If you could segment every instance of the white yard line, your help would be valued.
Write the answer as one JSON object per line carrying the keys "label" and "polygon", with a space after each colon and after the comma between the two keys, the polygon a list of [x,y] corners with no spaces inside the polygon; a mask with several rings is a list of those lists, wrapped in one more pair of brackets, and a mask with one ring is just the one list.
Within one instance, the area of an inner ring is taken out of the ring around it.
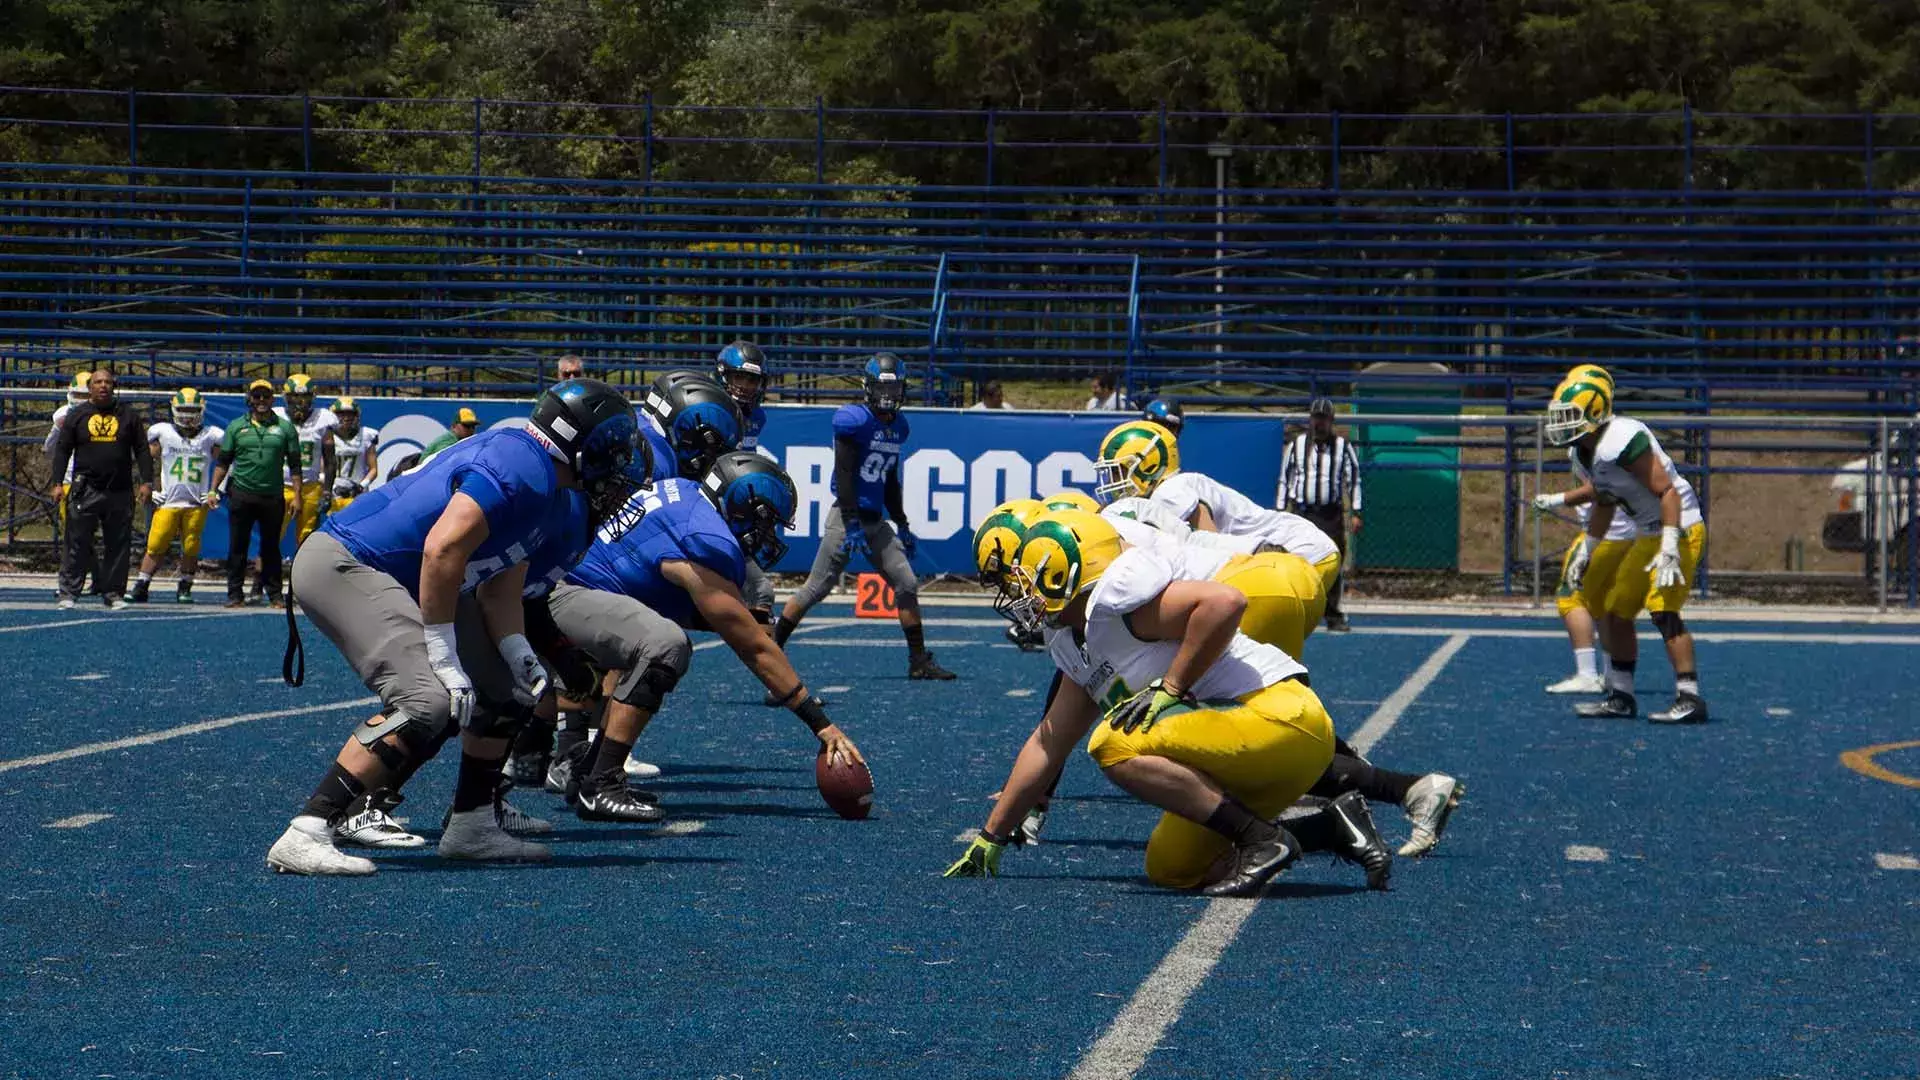
{"label": "white yard line", "polygon": [[1874,859],[1878,868],[1885,870],[1920,870],[1920,859],[1912,855],[1888,853],[1876,853]]}
{"label": "white yard line", "polygon": [[[1129,1080],[1138,1073],[1169,1027],[1177,1021],[1190,996],[1199,988],[1256,908],[1258,899],[1221,899],[1210,901],[1196,922],[1145,980],[1109,1028],[1099,1038],[1071,1074],[1071,1080]],[[1408,707],[1426,690],[1472,635],[1456,631],[1376,709],[1349,742],[1364,755],[1393,728]]]}
{"label": "white yard line", "polygon": [[59,829],[80,829],[114,817],[109,813],[82,813],[48,823],[45,827]]}
{"label": "white yard line", "polygon": [[1573,862],[1596,863],[1609,861],[1610,856],[1607,850],[1596,846],[1582,845],[1567,845],[1564,853],[1567,860]]}
{"label": "white yard line", "polygon": [[243,714],[197,722],[114,740],[91,743],[58,751],[0,762],[0,773],[152,744],[260,720],[339,711],[378,704],[378,698],[369,696],[301,707]]}
{"label": "white yard line", "polygon": [[[97,616],[70,618],[42,623],[0,626],[0,633],[22,632],[36,630],[45,630],[100,623],[117,623],[126,624],[228,617],[252,613],[240,610],[232,611],[220,610],[191,615],[180,614],[168,615],[132,615],[124,613],[109,613]],[[282,616],[284,612],[272,612]]]}

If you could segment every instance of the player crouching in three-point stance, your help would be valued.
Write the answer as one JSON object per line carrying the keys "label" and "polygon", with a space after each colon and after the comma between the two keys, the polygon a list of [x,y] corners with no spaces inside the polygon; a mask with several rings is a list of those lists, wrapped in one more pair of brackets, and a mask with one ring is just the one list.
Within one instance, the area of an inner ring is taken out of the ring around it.
{"label": "player crouching in three-point stance", "polygon": [[[1556,446],[1569,446],[1574,466],[1587,477],[1596,503],[1579,544],[1567,560],[1563,577],[1568,587],[1580,589],[1601,624],[1601,638],[1609,650],[1612,667],[1606,677],[1607,695],[1600,701],[1575,706],[1581,716],[1631,718],[1638,714],[1633,684],[1638,648],[1633,621],[1643,606],[1663,638],[1677,679],[1673,708],[1649,716],[1655,723],[1696,723],[1708,720],[1707,705],[1699,693],[1693,640],[1680,614],[1706,543],[1706,527],[1692,489],[1644,423],[1613,414],[1612,380],[1595,377],[1591,365],[1582,365],[1561,382],[1550,401],[1544,435]],[[1601,550],[1615,514],[1623,509],[1632,519],[1639,537],[1629,547]],[[1585,486],[1573,495],[1585,497]]]}
{"label": "player crouching in three-point stance", "polygon": [[1352,792],[1284,828],[1274,819],[1319,780],[1334,756],[1332,720],[1306,683],[1304,667],[1280,650],[1238,633],[1247,597],[1218,581],[1180,581],[1165,554],[1146,548],[1127,548],[1109,521],[1069,510],[1052,514],[1027,527],[995,607],[1012,620],[1048,630],[1048,650],[1059,672],[1043,720],[1021,752],[987,826],[947,876],[995,874],[1003,845],[1081,735],[1105,717],[1087,749],[1106,774],[1125,791],[1166,811],[1148,842],[1145,873],[1156,884],[1219,896],[1250,895],[1307,850],[1329,850],[1366,867],[1370,887],[1386,888],[1393,860],[1376,835],[1363,797]]}
{"label": "player crouching in three-point stance", "polygon": [[[597,521],[616,513],[643,477],[635,475],[638,431],[634,410],[612,387],[585,379],[558,383],[540,395],[526,429],[500,429],[475,435],[332,515],[302,548],[292,575],[295,599],[385,706],[348,739],[332,767],[266,857],[276,870],[312,874],[368,874],[375,864],[336,849],[333,830],[353,804],[398,787],[457,730],[464,750],[454,802],[438,848],[445,858],[533,860],[547,857],[546,847],[521,841],[504,831],[494,804],[513,725],[547,691],[549,678],[525,635],[521,600],[532,562],[545,576],[583,556]],[[472,605],[455,630],[466,597]]]}

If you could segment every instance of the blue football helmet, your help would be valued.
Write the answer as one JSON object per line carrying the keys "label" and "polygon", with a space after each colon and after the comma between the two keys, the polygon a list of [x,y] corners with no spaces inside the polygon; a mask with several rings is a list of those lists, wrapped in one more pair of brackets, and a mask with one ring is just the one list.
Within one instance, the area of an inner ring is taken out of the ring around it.
{"label": "blue football helmet", "polygon": [[882,352],[873,355],[867,362],[863,371],[863,385],[866,403],[875,411],[890,414],[898,411],[907,397],[908,387],[905,362],[894,353]]}
{"label": "blue football helmet", "polygon": [[762,350],[750,341],[738,340],[724,348],[718,355],[714,379],[726,389],[744,414],[760,404],[772,372],[771,366]]}
{"label": "blue football helmet", "polygon": [[750,558],[763,569],[771,569],[786,553],[789,546],[780,539],[780,530],[792,527],[798,504],[796,486],[779,466],[756,452],[734,451],[721,455],[703,480],[703,487]]}
{"label": "blue football helmet", "polygon": [[1162,398],[1158,398],[1149,403],[1143,411],[1143,418],[1157,423],[1179,436],[1184,425],[1184,410],[1178,402]]}
{"label": "blue football helmet", "polygon": [[658,424],[676,453],[678,476],[699,481],[719,456],[737,448],[745,426],[740,410],[726,390],[706,375],[682,370],[665,373],[652,383],[642,407]]}
{"label": "blue football helmet", "polygon": [[638,420],[633,408],[616,389],[598,380],[581,378],[558,382],[540,393],[530,417],[529,426],[566,458],[587,494],[595,521],[610,518],[637,488],[646,486],[653,467],[649,445],[639,437]]}

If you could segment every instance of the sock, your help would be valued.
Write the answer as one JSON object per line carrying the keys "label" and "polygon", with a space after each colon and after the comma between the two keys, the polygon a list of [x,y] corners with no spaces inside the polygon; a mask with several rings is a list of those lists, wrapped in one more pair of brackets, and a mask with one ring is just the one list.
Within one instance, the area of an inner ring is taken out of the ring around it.
{"label": "sock", "polygon": [[1598,675],[1598,649],[1592,646],[1574,650],[1577,673],[1584,678]]}
{"label": "sock", "polygon": [[625,763],[632,750],[633,743],[620,741],[606,736],[603,732],[596,742],[592,765],[588,772],[591,776],[623,776]]}
{"label": "sock", "polygon": [[1635,662],[1614,659],[1606,676],[1606,682],[1608,689],[1630,694],[1634,692],[1634,680]]}
{"label": "sock", "polygon": [[301,810],[301,814],[319,817],[331,824],[344,817],[347,807],[366,794],[366,786],[336,762],[316,788]]}
{"label": "sock", "polygon": [[1350,791],[1359,791],[1368,801],[1402,804],[1408,792],[1419,776],[1381,769],[1362,759],[1336,753],[1328,768],[1309,790],[1310,795],[1331,799]]}
{"label": "sock", "polygon": [[589,739],[588,714],[585,710],[561,710],[557,717],[560,728],[555,744],[554,753],[556,757],[563,756],[574,747]]}
{"label": "sock", "polygon": [[180,576],[179,581],[180,584],[189,588],[193,586],[195,578],[192,574]]}
{"label": "sock", "polygon": [[151,572],[143,570],[137,573],[137,582],[141,584],[149,584],[155,575]]}
{"label": "sock", "polygon": [[491,804],[500,778],[502,762],[478,758],[463,753],[451,809],[456,813],[471,811]]}
{"label": "sock", "polygon": [[1275,837],[1278,831],[1273,824],[1262,819],[1231,795],[1223,793],[1220,804],[1203,824],[1210,830],[1219,834],[1237,845],[1257,842]]}
{"label": "sock", "polygon": [[531,719],[521,728],[514,741],[512,751],[516,755],[551,753],[554,745],[554,723],[536,717]]}
{"label": "sock", "polygon": [[797,628],[798,623],[788,618],[783,614],[775,618],[773,634],[775,644],[783,648],[788,639]]}
{"label": "sock", "polygon": [[1677,692],[1697,696],[1699,692],[1699,686],[1696,673],[1691,671],[1676,673],[1677,685]]}
{"label": "sock", "polygon": [[910,653],[915,656],[919,656],[925,652],[924,637],[924,627],[920,625],[909,627],[903,627],[903,634],[906,640]]}

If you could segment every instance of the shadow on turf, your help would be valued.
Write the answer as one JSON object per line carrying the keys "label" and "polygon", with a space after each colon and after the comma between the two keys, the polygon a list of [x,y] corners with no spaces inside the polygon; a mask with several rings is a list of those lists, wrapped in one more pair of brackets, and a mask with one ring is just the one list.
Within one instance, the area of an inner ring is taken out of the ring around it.
{"label": "shadow on turf", "polygon": [[496,873],[520,870],[536,870],[562,868],[633,867],[655,864],[698,865],[722,865],[735,863],[735,859],[685,856],[657,856],[629,854],[578,855],[554,854],[550,859],[536,863],[484,862],[444,859],[434,855],[410,859],[380,860],[381,872],[389,871],[414,873],[490,871]]}
{"label": "shadow on turf", "polygon": [[[1355,885],[1315,882],[1294,882],[1281,878],[1269,886],[1264,899],[1272,901],[1299,900],[1345,896],[1369,891],[1364,884]],[[1199,897],[1196,892],[1158,887],[1138,875],[1077,875],[1071,874],[1047,875],[1041,874],[1033,877],[1054,880],[1112,884],[1130,887],[1120,890],[1133,894],[1185,899]]]}

